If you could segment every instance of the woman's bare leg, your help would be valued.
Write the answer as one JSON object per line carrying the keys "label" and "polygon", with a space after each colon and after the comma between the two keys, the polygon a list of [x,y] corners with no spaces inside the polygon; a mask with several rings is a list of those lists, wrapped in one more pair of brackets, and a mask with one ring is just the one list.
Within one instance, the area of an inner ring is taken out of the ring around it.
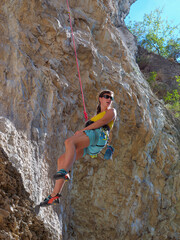
{"label": "woman's bare leg", "polygon": [[[58,179],[60,180],[56,180],[55,185],[53,191],[51,195],[53,197],[57,195],[58,192],[59,194],[62,190],[63,186],[65,182],[65,180],[63,179]],[[63,155],[62,154],[58,160],[58,170],[63,169],[63,162],[65,159],[65,152]],[[76,160],[82,157],[84,152],[84,150],[82,149],[78,150],[76,152]]]}
{"label": "woman's bare leg", "polygon": [[65,141],[65,161],[63,163],[63,169],[64,169],[68,172],[72,166],[74,162],[76,159],[76,150],[79,149],[77,150],[83,149],[89,146],[90,142],[89,137],[84,133],[80,133],[82,134],[75,135],[69,138]]}
{"label": "woman's bare leg", "polygon": [[[89,145],[89,138],[85,135],[84,134],[82,135],[74,136],[66,140],[65,144],[66,148],[66,152],[62,155],[60,157],[58,160],[58,172],[60,169],[64,169],[68,172],[69,170],[72,166],[75,160],[76,160],[82,157],[83,156],[84,148],[88,147]],[[55,186],[51,195],[53,198],[57,193],[61,192],[65,181],[64,179],[58,179],[60,180],[56,180]],[[67,154],[67,152],[69,153],[70,151],[70,154]]]}

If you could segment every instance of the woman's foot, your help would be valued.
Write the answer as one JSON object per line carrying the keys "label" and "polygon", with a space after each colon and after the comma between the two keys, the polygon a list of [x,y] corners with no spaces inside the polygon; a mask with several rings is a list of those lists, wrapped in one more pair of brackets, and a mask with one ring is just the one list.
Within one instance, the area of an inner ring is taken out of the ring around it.
{"label": "woman's foot", "polygon": [[40,203],[41,208],[42,207],[45,207],[51,205],[55,205],[61,202],[59,200],[61,196],[61,194],[56,194],[53,198],[50,194],[47,198],[45,198],[43,202]]}

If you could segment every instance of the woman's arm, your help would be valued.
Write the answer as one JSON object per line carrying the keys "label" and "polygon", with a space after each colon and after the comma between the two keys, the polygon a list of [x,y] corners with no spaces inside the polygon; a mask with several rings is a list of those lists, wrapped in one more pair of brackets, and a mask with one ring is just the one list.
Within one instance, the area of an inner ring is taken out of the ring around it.
{"label": "woman's arm", "polygon": [[88,126],[81,130],[76,132],[75,134],[77,134],[86,130],[90,130],[99,128],[107,124],[112,121],[112,120],[116,118],[116,110],[114,109],[109,109],[111,110],[107,110],[106,114],[103,116],[104,117],[100,119]]}

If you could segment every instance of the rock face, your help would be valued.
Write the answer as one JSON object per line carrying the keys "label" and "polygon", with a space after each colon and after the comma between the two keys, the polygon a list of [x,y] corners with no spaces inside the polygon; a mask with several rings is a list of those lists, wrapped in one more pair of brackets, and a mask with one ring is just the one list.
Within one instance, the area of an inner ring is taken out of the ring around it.
{"label": "rock face", "polygon": [[[92,159],[88,156],[76,162],[72,171],[72,181],[64,187],[60,206],[56,209],[50,208],[41,210],[40,217],[53,233],[53,239],[89,239],[138,240],[180,239],[180,194],[179,190],[180,178],[180,139],[180,123],[172,117],[154,95],[144,79],[134,58],[136,48],[133,38],[121,24],[124,16],[129,12],[129,6],[135,1],[125,0],[114,1],[70,0],[70,4],[73,27],[88,116],[95,115],[98,91],[108,88],[115,92],[115,99],[114,106],[117,110],[118,115],[113,131],[113,139],[112,144],[116,150],[112,160],[104,161],[102,152],[97,159]],[[0,7],[1,34],[0,39],[0,103],[0,144],[8,156],[12,164],[21,174],[25,189],[29,192],[31,200],[37,204],[52,191],[53,183],[52,177],[56,169],[56,160],[64,151],[64,140],[76,131],[84,127],[83,109],[67,9],[66,1],[48,0],[35,1],[20,0],[8,1],[2,0]]]}
{"label": "rock face", "polygon": [[38,240],[53,239],[53,235],[51,229],[46,229],[43,224],[42,220],[38,219],[33,211],[33,203],[31,199],[30,201],[29,195],[25,190],[23,184],[21,176],[9,161],[7,156],[0,147],[0,185],[1,189],[0,190],[0,239],[5,239],[9,240],[14,239],[29,239]]}
{"label": "rock face", "polygon": [[139,46],[138,45],[137,58],[138,64],[140,68],[140,69],[147,80],[150,76],[151,71],[152,72],[157,72],[156,83],[154,84],[158,85],[155,88],[157,94],[159,98],[162,98],[162,96],[166,95],[167,91],[171,91],[173,89],[177,89],[178,87],[175,76],[180,76],[180,64],[176,62],[172,59],[166,59],[161,56],[158,55],[148,51]]}

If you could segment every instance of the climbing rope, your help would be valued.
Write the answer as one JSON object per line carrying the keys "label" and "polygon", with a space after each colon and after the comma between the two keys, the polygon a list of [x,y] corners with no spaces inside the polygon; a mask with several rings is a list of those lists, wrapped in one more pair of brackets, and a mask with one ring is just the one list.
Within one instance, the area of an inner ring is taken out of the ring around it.
{"label": "climbing rope", "polygon": [[76,60],[77,67],[79,79],[81,91],[83,103],[84,111],[84,116],[86,121],[88,120],[88,116],[86,110],[84,97],[83,93],[82,84],[80,73],[78,61],[77,56],[76,48],[75,43],[73,30],[72,25],[70,13],[70,10],[68,0],[66,0],[67,4],[68,11],[70,23],[71,30],[73,43],[74,47],[74,49]]}

